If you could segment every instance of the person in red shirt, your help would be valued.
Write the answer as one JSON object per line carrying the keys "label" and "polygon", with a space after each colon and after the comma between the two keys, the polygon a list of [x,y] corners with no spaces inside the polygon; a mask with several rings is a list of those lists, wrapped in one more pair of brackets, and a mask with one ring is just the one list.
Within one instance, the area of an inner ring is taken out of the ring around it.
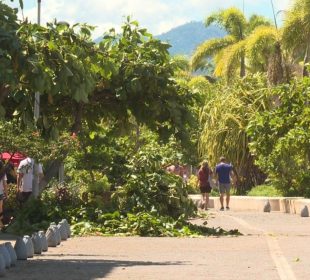
{"label": "person in red shirt", "polygon": [[211,190],[211,188],[209,180],[209,176],[213,175],[212,174],[212,170],[210,169],[207,161],[203,161],[200,168],[198,172],[198,182],[199,186],[202,196],[202,208],[203,206],[206,211],[208,209],[209,197]]}

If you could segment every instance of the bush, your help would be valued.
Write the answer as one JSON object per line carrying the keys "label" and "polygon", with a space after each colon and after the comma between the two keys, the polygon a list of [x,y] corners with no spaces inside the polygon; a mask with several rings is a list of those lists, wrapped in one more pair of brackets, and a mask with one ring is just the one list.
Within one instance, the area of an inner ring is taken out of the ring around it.
{"label": "bush", "polygon": [[199,194],[200,192],[200,190],[198,184],[198,179],[196,175],[191,175],[187,183],[187,190],[189,194]]}
{"label": "bush", "polygon": [[160,154],[160,149],[155,146],[151,145],[143,147],[135,156],[134,155],[127,166],[128,172],[124,178],[125,184],[117,188],[113,198],[119,211],[124,212],[138,213],[139,212],[151,212],[156,211],[159,215],[177,218],[183,214],[187,217],[193,215],[196,209],[193,203],[188,197],[187,189],[181,177],[166,172],[161,166],[163,158]]}
{"label": "bush", "polygon": [[281,197],[283,196],[282,192],[275,187],[276,186],[270,185],[260,185],[251,189],[247,194],[249,196],[260,196],[277,197]]}
{"label": "bush", "polygon": [[306,106],[310,97],[310,78],[293,81],[291,85],[282,85],[276,88],[272,89],[270,99],[279,100],[277,107],[273,103],[270,109],[256,115],[250,123],[247,130],[248,134],[251,138],[250,149],[253,155],[255,155],[256,162],[263,171],[267,173],[273,184],[278,189],[286,196],[301,196],[310,197],[310,173],[309,169],[310,165],[310,115],[309,106]]}

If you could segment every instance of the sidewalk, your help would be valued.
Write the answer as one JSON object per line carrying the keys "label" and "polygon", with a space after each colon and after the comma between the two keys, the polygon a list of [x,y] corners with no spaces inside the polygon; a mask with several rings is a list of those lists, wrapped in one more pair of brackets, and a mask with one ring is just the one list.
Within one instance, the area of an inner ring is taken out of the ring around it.
{"label": "sidewalk", "polygon": [[[234,237],[170,238],[114,237],[94,237],[72,238],[64,242],[57,248],[49,248],[48,252],[23,262],[18,262],[17,267],[10,269],[5,278],[14,280],[27,279],[31,280],[40,279],[64,279],[69,280],[80,279],[170,279],[247,280],[258,279],[279,280],[310,279],[310,225],[310,218],[302,218],[296,215],[278,213],[238,212],[232,210],[223,212],[210,210],[209,227],[221,227],[227,230],[237,228],[244,236]],[[202,224],[205,220],[197,219],[193,223]]]}

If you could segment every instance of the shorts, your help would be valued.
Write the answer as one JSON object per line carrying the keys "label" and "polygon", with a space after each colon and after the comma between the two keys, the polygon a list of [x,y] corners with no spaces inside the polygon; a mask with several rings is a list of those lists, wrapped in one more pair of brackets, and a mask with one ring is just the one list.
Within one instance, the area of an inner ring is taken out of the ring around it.
{"label": "shorts", "polygon": [[219,183],[219,190],[221,194],[224,193],[229,193],[230,191],[230,187],[231,187],[230,183]]}
{"label": "shorts", "polygon": [[0,201],[4,200],[5,196],[4,194],[0,194]]}
{"label": "shorts", "polygon": [[200,189],[201,193],[210,193],[212,189],[210,185],[211,184],[208,184],[204,186],[200,186]]}

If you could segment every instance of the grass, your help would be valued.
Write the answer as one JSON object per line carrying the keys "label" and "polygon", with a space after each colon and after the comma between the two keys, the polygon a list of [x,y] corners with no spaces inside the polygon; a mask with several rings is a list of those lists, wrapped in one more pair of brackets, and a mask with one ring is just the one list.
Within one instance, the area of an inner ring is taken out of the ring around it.
{"label": "grass", "polygon": [[273,186],[272,185],[268,185],[264,184],[266,185],[260,185],[253,188],[247,193],[247,196],[262,196],[275,197],[279,197],[283,196],[283,193],[277,189]]}

